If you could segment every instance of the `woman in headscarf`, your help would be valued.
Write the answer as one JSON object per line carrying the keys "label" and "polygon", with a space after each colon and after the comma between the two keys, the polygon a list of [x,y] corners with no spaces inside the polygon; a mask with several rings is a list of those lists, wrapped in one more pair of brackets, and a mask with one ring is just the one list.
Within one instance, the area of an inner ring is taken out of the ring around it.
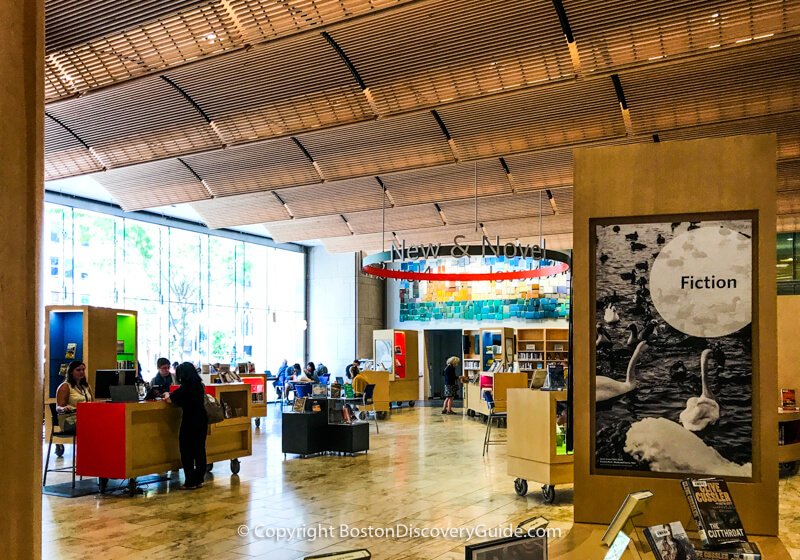
{"label": "woman in headscarf", "polygon": [[179,440],[181,459],[185,475],[184,489],[202,488],[206,470],[206,441],[208,429],[208,418],[205,408],[205,389],[194,365],[188,362],[184,362],[177,367],[176,372],[180,385],[174,392],[165,394],[164,400],[169,403],[174,403],[182,408],[182,417],[179,435]]}

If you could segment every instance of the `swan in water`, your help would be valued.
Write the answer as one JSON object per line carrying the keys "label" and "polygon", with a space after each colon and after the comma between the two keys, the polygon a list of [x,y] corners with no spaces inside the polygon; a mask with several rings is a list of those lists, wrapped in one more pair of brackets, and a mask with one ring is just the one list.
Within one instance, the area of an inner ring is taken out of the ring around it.
{"label": "swan in water", "polygon": [[709,425],[714,424],[720,419],[719,407],[708,387],[706,377],[712,350],[707,349],[702,352],[700,360],[701,366],[702,393],[700,397],[692,397],[688,399],[686,408],[680,415],[680,422],[687,429],[693,431],[701,431]]}
{"label": "swan in water", "polygon": [[617,225],[615,225],[612,229],[615,233],[619,233],[620,231],[620,227]]}
{"label": "swan in water", "polygon": [[658,245],[664,244],[666,240],[662,234],[660,233],[659,233],[656,241]]}
{"label": "swan in water", "polygon": [[640,342],[636,348],[628,364],[626,379],[624,382],[614,380],[605,376],[596,376],[595,401],[600,402],[619,397],[635,389],[636,385],[635,373],[637,364],[646,345],[646,342]]}
{"label": "swan in water", "polygon": [[601,264],[605,264],[609,257],[608,255],[602,252],[601,251],[601,255],[599,257]]}
{"label": "swan in water", "polygon": [[631,331],[625,345],[630,347],[634,347],[641,342],[647,342],[647,340],[653,333],[657,324],[656,320],[651,320],[645,323],[645,327],[640,331],[635,323],[631,323],[625,330]]}
{"label": "swan in water", "polygon": [[649,267],[649,265],[647,261],[641,261],[643,262],[639,262],[635,263],[635,268],[638,270],[647,271]]}
{"label": "swan in water", "polygon": [[635,241],[637,241],[639,236],[637,231],[634,231],[634,232],[630,234],[626,234],[625,237],[626,240]]}
{"label": "swan in water", "polygon": [[619,314],[618,314],[615,306],[611,305],[605,309],[604,319],[606,323],[611,324],[618,323],[620,320]]}
{"label": "swan in water", "polygon": [[631,250],[639,250],[644,249],[648,246],[646,245],[641,243],[633,242],[633,240],[630,244]]}
{"label": "swan in water", "polygon": [[688,373],[688,371],[684,364],[680,359],[670,366],[670,375],[672,379],[677,381],[681,381],[685,380]]}
{"label": "swan in water", "polygon": [[675,422],[665,418],[646,418],[633,424],[627,432],[624,450],[639,461],[647,462],[651,471],[658,472],[706,474],[715,476],[750,477],[752,473],[752,463],[740,465],[724,458],[714,449],[705,444],[702,439],[692,432],[685,429]]}
{"label": "swan in water", "polygon": [[605,328],[599,323],[596,324],[597,333],[596,346],[599,348],[609,347],[613,345],[611,338],[609,334]]}

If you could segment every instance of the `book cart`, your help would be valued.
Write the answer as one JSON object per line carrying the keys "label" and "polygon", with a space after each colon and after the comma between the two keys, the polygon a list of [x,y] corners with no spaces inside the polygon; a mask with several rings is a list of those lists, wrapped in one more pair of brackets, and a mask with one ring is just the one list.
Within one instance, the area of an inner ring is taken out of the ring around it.
{"label": "book cart", "polygon": [[262,417],[267,418],[267,374],[259,374],[249,373],[245,375],[241,375],[242,382],[250,385],[251,391],[251,415],[255,420],[255,425],[259,428]]}
{"label": "book cart", "polygon": [[[379,383],[388,382],[388,401],[376,402],[376,411],[388,411],[393,403],[399,406],[405,401],[412,408],[419,398],[419,364],[418,343],[419,331],[389,329],[373,331],[373,344],[375,372],[385,371],[390,373],[384,382],[382,377],[375,377]],[[376,385],[376,394],[384,394],[383,388]]]}
{"label": "book cart", "polygon": [[549,391],[525,389],[511,389],[507,391],[508,413],[507,474],[515,478],[514,485],[517,495],[524,496],[528,490],[528,480],[542,484],[542,495],[546,503],[552,503],[555,498],[555,484],[573,484],[573,454],[566,451],[565,433],[558,433],[557,422],[557,402],[567,402],[567,391]]}
{"label": "book cart", "polygon": [[[465,387],[465,393],[466,401],[464,405],[465,412],[468,416],[481,415],[488,415],[489,411],[483,395],[484,390],[491,390],[495,401],[495,412],[506,412],[506,393],[508,389],[527,387],[527,374],[520,372],[507,371],[512,368],[515,357],[514,329],[500,327],[480,329],[480,362],[481,370],[474,375]],[[497,362],[501,363],[500,371],[489,371],[495,367]]]}

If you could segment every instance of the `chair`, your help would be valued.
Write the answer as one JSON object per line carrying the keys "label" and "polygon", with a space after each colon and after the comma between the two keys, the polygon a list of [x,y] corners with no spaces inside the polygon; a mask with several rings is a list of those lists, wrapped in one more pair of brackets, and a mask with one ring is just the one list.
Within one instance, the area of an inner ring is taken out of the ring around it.
{"label": "chair", "polygon": [[495,411],[495,402],[492,393],[487,390],[483,392],[489,411],[489,415],[487,417],[487,425],[483,448],[484,457],[489,445],[507,444],[507,440],[491,440],[491,434],[492,425],[494,419],[503,420],[507,419],[507,413],[505,412],[499,413]]}
{"label": "chair", "polygon": [[327,386],[330,378],[330,374],[324,374],[319,376],[319,383]]}
{"label": "chair", "polygon": [[368,384],[365,389],[362,395],[362,404],[365,414],[367,411],[367,407],[370,406],[372,407],[372,412],[375,419],[376,427],[376,432],[379,433],[378,420],[377,413],[375,407],[373,396],[376,385],[374,384]]}
{"label": "chair", "polygon": [[[42,486],[46,486],[47,472],[72,472],[72,488],[75,488],[75,474],[76,446],[75,448],[76,433],[68,434],[62,433],[59,426],[57,407],[56,403],[50,403],[49,406],[51,414],[51,429],[49,439],[47,455],[44,471]],[[54,439],[70,443],[73,445],[72,462],[71,467],[65,467],[49,469],[49,460]]]}
{"label": "chair", "polygon": [[310,397],[312,393],[312,383],[296,383],[294,384],[296,394],[296,398]]}

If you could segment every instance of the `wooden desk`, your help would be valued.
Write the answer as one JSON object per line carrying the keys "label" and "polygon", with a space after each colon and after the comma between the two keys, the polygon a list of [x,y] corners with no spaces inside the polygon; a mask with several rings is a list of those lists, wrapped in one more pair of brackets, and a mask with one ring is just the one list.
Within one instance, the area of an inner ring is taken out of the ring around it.
{"label": "wooden desk", "polygon": [[[571,529],[560,538],[552,540],[548,546],[549,557],[555,560],[602,560],[609,549],[601,542],[601,538],[607,526],[599,525],[575,523]],[[761,551],[762,558],[766,560],[791,560],[791,557],[782,542],[777,537],[764,537],[749,535],[750,540],[756,543]],[[641,529],[637,526],[637,538],[633,539],[642,560],[654,560],[654,556],[646,542]],[[628,548],[622,556],[620,560],[639,560]],[[696,533],[689,532],[690,538],[697,538]]]}
{"label": "wooden desk", "polygon": [[[179,469],[181,465],[178,437],[181,418],[181,408],[161,401],[148,401],[133,403],[121,403],[99,402],[79,403],[77,410],[79,428],[77,438],[76,475],[106,479],[131,479],[130,491],[135,493],[135,477]],[[239,457],[252,455],[252,436],[250,424],[250,386],[245,384],[206,386],[206,392],[244,411],[244,416],[228,419],[209,426],[206,447],[208,464],[230,459],[232,472],[239,473]]]}

